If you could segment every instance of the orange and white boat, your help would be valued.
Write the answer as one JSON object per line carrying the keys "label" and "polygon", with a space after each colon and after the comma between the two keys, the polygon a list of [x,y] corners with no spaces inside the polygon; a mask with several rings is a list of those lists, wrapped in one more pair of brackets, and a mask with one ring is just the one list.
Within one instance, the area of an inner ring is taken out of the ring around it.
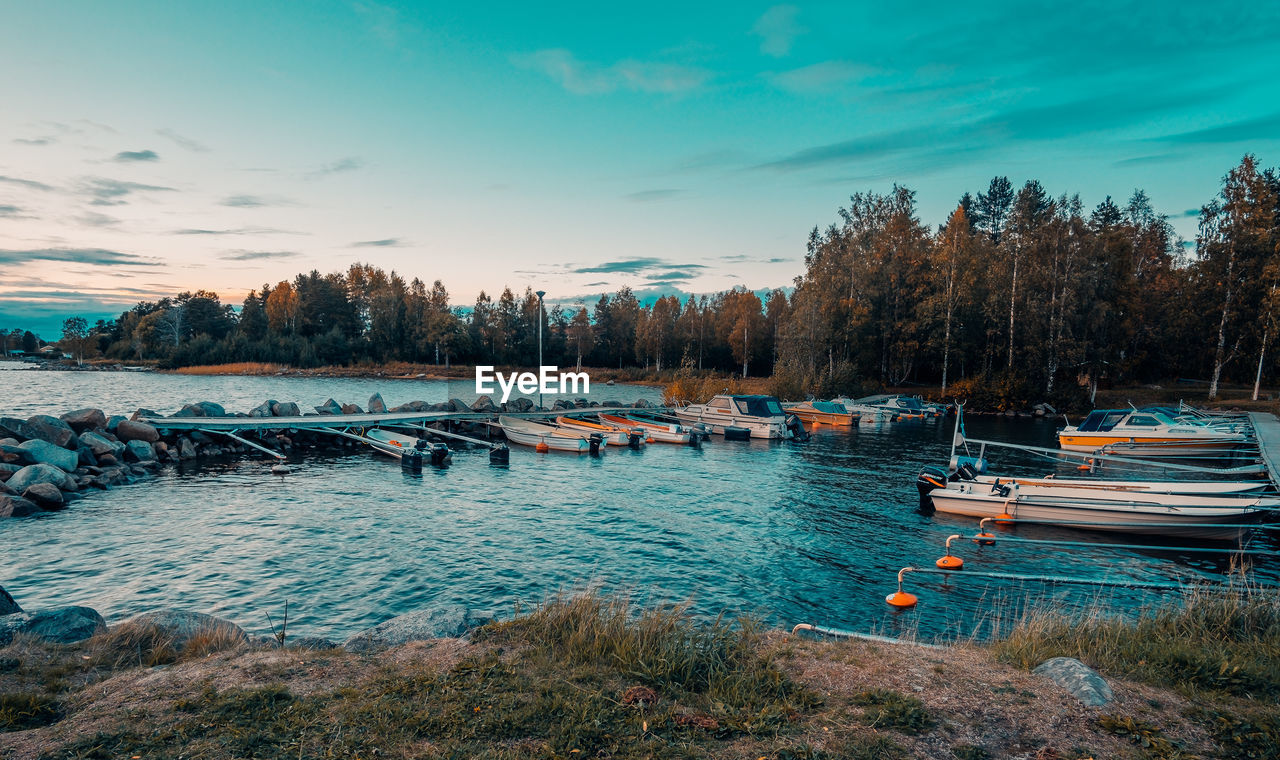
{"label": "orange and white boat", "polygon": [[1105,449],[1118,453],[1153,456],[1165,454],[1186,455],[1193,451],[1231,449],[1236,448],[1248,442],[1246,434],[1218,430],[1205,426],[1179,422],[1158,411],[1129,409],[1125,410],[1094,410],[1079,425],[1062,428],[1058,435],[1061,448],[1074,451],[1095,452]]}
{"label": "orange and white boat", "polygon": [[683,426],[678,424],[660,422],[655,420],[602,413],[598,416],[605,422],[623,427],[643,430],[649,442],[656,442],[682,444],[689,444],[691,440],[691,431]]}
{"label": "orange and white boat", "polygon": [[783,409],[796,416],[806,423],[848,427],[857,424],[861,418],[860,413],[851,412],[840,403],[821,401],[806,401],[799,403],[791,403],[783,404]]}
{"label": "orange and white boat", "polygon": [[611,424],[606,424],[578,418],[563,416],[558,416],[555,421],[556,425],[566,430],[585,434],[598,433],[602,435],[607,444],[636,447],[645,444],[647,437],[643,430],[633,427],[627,427]]}

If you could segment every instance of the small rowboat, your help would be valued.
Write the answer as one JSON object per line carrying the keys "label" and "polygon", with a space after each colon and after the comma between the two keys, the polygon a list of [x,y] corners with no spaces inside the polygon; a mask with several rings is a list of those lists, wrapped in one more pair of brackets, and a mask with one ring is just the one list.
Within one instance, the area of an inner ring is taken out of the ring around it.
{"label": "small rowboat", "polygon": [[509,441],[526,446],[543,447],[552,450],[576,452],[587,452],[591,446],[586,438],[565,431],[556,427],[533,422],[529,420],[500,416],[497,425],[501,427]]}
{"label": "small rowboat", "polygon": [[783,404],[783,408],[806,423],[836,426],[851,426],[857,424],[861,418],[861,414],[852,412],[839,403],[819,401],[808,401],[800,403]]}
{"label": "small rowboat", "polygon": [[612,424],[604,424],[583,419],[560,416],[555,419],[556,425],[576,434],[585,434],[598,433],[603,436],[606,444],[637,447],[645,443],[647,437],[643,431],[634,427],[625,427]]}
{"label": "small rowboat", "polygon": [[653,442],[684,444],[690,443],[692,433],[682,425],[671,423],[666,423],[634,417],[608,414],[600,414],[599,417],[606,422],[616,425],[641,430],[645,432],[648,441]]}
{"label": "small rowboat", "polygon": [[451,460],[451,452],[445,444],[439,443],[432,444],[425,440],[382,429],[377,428],[365,431],[364,437],[371,447],[380,452],[403,461],[416,458],[419,467],[422,459],[427,458],[433,465],[445,465]]}
{"label": "small rowboat", "polygon": [[1007,484],[1014,483],[1024,490],[1040,487],[1059,487],[1116,491],[1136,493],[1196,495],[1236,495],[1262,491],[1269,486],[1269,481],[1262,480],[1250,481],[1127,481],[1062,478],[1049,477],[1045,478],[998,477],[991,475],[977,475],[972,479],[978,483],[993,484],[997,481]]}

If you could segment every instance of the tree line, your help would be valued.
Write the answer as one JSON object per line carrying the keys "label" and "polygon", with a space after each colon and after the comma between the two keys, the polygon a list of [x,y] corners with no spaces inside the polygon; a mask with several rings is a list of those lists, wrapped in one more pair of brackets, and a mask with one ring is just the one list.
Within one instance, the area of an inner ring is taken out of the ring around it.
{"label": "tree line", "polygon": [[212,292],[196,291],[137,305],[113,320],[69,326],[66,336],[84,353],[122,359],[157,359],[165,366],[255,361],[306,367],[372,362],[536,364],[541,331],[544,360],[561,366],[707,370],[772,376],[780,396],[826,395],[908,384],[941,384],[944,396],[994,393],[1000,403],[1026,398],[1077,400],[1102,383],[1139,383],[1181,378],[1207,379],[1214,397],[1222,381],[1261,381],[1275,365],[1272,349],[1280,303],[1280,176],[1248,155],[1223,178],[1219,192],[1200,209],[1196,239],[1184,242],[1141,189],[1119,204],[1110,197],[1088,210],[1077,195],[1052,195],[1035,179],[1016,188],[1006,177],[994,177],[983,192],[963,195],[946,221],[934,229],[920,219],[913,190],[855,194],[833,224],[810,233],[804,268],[790,293],[778,288],[762,297],[741,287],[707,296],[666,296],[643,305],[626,286],[588,306],[540,305],[533,290],[481,293],[470,307],[455,307],[445,286],[359,263],[344,272],[303,274],[250,292],[238,312]]}

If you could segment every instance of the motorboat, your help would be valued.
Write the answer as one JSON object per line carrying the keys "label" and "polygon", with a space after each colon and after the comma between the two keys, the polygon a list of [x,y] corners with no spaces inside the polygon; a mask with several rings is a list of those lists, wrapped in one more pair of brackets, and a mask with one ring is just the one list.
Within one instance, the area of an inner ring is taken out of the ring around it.
{"label": "motorboat", "polygon": [[1059,478],[1051,476],[1041,478],[1019,477],[999,477],[992,475],[975,474],[972,479],[978,484],[1013,483],[1025,490],[1033,488],[1070,488],[1104,490],[1135,493],[1197,495],[1220,495],[1257,494],[1268,488],[1270,481],[1263,480],[1241,481],[1218,480],[1210,481],[1185,480],[1147,481],[1106,480],[1087,478]]}
{"label": "motorboat", "polygon": [[747,435],[752,438],[781,439],[794,437],[797,425],[802,430],[802,425],[797,418],[791,423],[779,400],[774,396],[721,394],[715,396],[704,404],[690,404],[674,411],[675,416],[682,422],[703,424],[713,433],[726,434],[726,429],[747,431]]}
{"label": "motorboat", "polygon": [[560,416],[555,419],[555,424],[566,431],[588,436],[592,433],[598,433],[603,436],[605,442],[610,445],[630,446],[634,448],[645,444],[647,436],[644,431],[634,426],[626,427],[610,423],[593,422],[589,420],[565,416]]}
{"label": "motorboat", "polygon": [[858,414],[860,423],[867,424],[880,424],[893,422],[897,420],[899,415],[894,411],[883,407],[866,405],[850,398],[841,396],[832,399],[832,403],[840,404],[848,412]]}
{"label": "motorboat", "polygon": [[896,419],[934,419],[944,416],[946,412],[946,407],[924,401],[917,397],[913,397],[900,394],[881,394],[853,400],[853,405],[849,411],[859,411],[863,409],[877,409],[886,411],[896,415]]}
{"label": "motorboat", "polygon": [[858,424],[862,414],[848,411],[842,404],[828,401],[806,401],[798,403],[786,403],[782,405],[785,411],[798,417],[804,422],[812,424],[821,424],[835,426],[850,426]]}
{"label": "motorboat", "polygon": [[1103,449],[1129,455],[1150,456],[1187,454],[1202,450],[1235,449],[1250,440],[1244,433],[1217,430],[1208,426],[1176,421],[1162,411],[1126,409],[1121,410],[1095,410],[1077,425],[1064,427],[1058,434],[1060,447],[1066,450],[1086,452],[1095,452]]}
{"label": "motorboat", "polygon": [[441,466],[451,462],[451,452],[446,444],[440,443],[431,443],[425,440],[379,428],[364,431],[364,438],[369,445],[377,451],[403,461],[417,459],[418,466],[424,458],[434,465]]}
{"label": "motorboat", "polygon": [[509,441],[522,445],[561,451],[580,452],[587,452],[591,447],[589,439],[575,433],[567,432],[560,428],[523,419],[503,415],[498,418],[497,425],[501,428]]}
{"label": "motorboat", "polygon": [[608,423],[626,428],[643,430],[649,442],[685,444],[691,443],[692,435],[690,430],[681,425],[674,423],[666,423],[646,418],[602,413],[599,418]]}

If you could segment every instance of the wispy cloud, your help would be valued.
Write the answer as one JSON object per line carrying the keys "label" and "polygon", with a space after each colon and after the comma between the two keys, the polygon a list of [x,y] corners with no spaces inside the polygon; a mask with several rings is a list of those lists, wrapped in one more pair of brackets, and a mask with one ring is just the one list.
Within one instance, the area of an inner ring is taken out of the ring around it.
{"label": "wispy cloud", "polygon": [[209,150],[206,146],[171,129],[167,128],[155,130],[157,135],[165,137],[181,147],[189,151],[203,153]]}
{"label": "wispy cloud", "polygon": [[0,183],[9,184],[26,188],[39,190],[48,192],[55,189],[51,186],[37,181],[0,175]]}
{"label": "wispy cloud", "polygon": [[19,207],[14,205],[0,205],[0,218],[17,219],[24,218],[22,211],[24,210]]}
{"label": "wispy cloud", "polygon": [[330,175],[358,170],[364,166],[363,160],[357,157],[347,157],[326,164],[308,173],[308,177],[314,179],[322,178]]}
{"label": "wispy cloud", "polygon": [[194,228],[173,230],[170,234],[179,235],[237,236],[244,235],[263,235],[286,234],[290,235],[303,234],[299,232],[263,227],[243,227],[231,229],[198,229]]}
{"label": "wispy cloud", "polygon": [[56,139],[52,137],[40,137],[38,138],[14,138],[11,142],[18,145],[35,146],[46,146],[55,143]]}
{"label": "wispy cloud", "polygon": [[159,155],[153,150],[146,149],[138,151],[122,151],[117,153],[112,160],[116,162],[126,163],[139,162],[151,162],[159,160]]}
{"label": "wispy cloud", "polygon": [[1158,141],[1183,144],[1213,144],[1234,143],[1265,139],[1274,139],[1280,130],[1280,111],[1269,115],[1248,119],[1244,119],[1221,125],[1173,134],[1157,138]]}
{"label": "wispy cloud", "polygon": [[703,265],[674,263],[661,258],[649,257],[639,257],[608,262],[601,264],[570,269],[570,272],[578,274],[590,273],[613,274],[637,274],[656,269],[685,270],[699,270],[708,268]]}
{"label": "wispy cloud", "polygon": [[107,178],[91,177],[84,180],[80,187],[80,192],[93,198],[91,205],[106,206],[122,205],[128,202],[124,198],[136,192],[174,192],[176,188],[123,181]]}
{"label": "wispy cloud", "polygon": [[279,207],[297,205],[288,199],[271,196],[262,196],[242,194],[227,197],[220,201],[220,205],[237,208]]}
{"label": "wispy cloud", "polygon": [[95,212],[90,211],[75,217],[75,221],[83,226],[98,228],[112,227],[119,224],[120,220],[111,216]]}
{"label": "wispy cloud", "polygon": [[159,262],[132,254],[103,249],[46,248],[30,250],[10,250],[0,249],[0,266],[15,264],[23,264],[35,261],[63,262],[96,266],[122,266],[153,267],[162,266]]}
{"label": "wispy cloud", "polygon": [[571,51],[563,49],[544,49],[529,54],[513,56],[513,62],[523,68],[540,71],[571,93],[585,95],[609,94],[620,90],[658,94],[678,94],[697,90],[712,78],[711,72],[701,68],[676,63],[656,62],[625,59],[607,66],[578,60]]}
{"label": "wispy cloud", "polygon": [[874,68],[841,60],[833,60],[775,73],[768,76],[769,81],[778,88],[797,94],[827,94],[864,79],[876,73]]}
{"label": "wispy cloud", "polygon": [[348,247],[354,248],[377,247],[399,247],[405,244],[400,238],[386,238],[386,239],[363,241],[353,242]]}
{"label": "wispy cloud", "polygon": [[698,272],[678,271],[667,271],[646,275],[645,279],[655,281],[688,280],[698,276]]}
{"label": "wispy cloud", "polygon": [[796,39],[807,30],[797,23],[798,8],[790,5],[779,5],[770,8],[756,21],[751,30],[752,34],[761,38],[760,52],[772,57],[782,57],[788,55]]}
{"label": "wispy cloud", "polygon": [[234,251],[229,251],[218,258],[229,261],[247,261],[292,258],[301,255],[298,251],[266,251],[236,250]]}
{"label": "wispy cloud", "polygon": [[679,194],[682,191],[678,189],[654,189],[630,193],[624,196],[625,199],[635,202],[651,202],[669,199]]}

